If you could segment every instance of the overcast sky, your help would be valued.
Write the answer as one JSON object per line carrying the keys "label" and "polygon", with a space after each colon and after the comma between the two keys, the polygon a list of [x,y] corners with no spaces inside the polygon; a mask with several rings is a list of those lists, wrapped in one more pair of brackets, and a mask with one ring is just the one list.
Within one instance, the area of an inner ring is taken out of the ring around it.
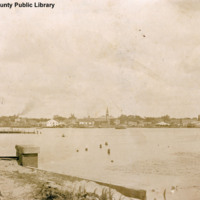
{"label": "overcast sky", "polygon": [[98,116],[104,114],[107,106],[113,116],[117,116],[121,114],[131,114],[145,116],[158,116],[167,114],[173,117],[196,117],[200,112],[200,4],[199,0],[73,0],[51,0],[56,3],[55,9],[27,8],[14,9],[0,8],[0,102],[0,115],[22,114],[26,116],[39,117],[50,117],[56,114],[66,116],[73,112],[77,117],[85,116]]}

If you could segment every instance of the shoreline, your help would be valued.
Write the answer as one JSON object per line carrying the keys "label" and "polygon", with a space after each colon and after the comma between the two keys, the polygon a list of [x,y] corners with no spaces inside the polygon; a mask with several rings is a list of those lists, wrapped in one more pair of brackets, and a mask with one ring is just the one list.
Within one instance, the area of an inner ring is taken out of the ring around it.
{"label": "shoreline", "polygon": [[[68,199],[70,194],[72,199],[99,200],[103,199],[108,199],[112,196],[113,199],[136,200],[140,199],[145,200],[146,192],[143,190],[137,190],[125,188],[120,186],[116,186],[108,184],[98,183],[94,181],[83,179],[76,177],[65,175],[47,171],[34,168],[26,167],[19,166],[15,160],[0,160],[0,199],[3,200],[11,199],[22,200],[34,200],[56,199],[61,200]],[[138,196],[135,198],[132,196]],[[127,196],[124,195],[126,192]]]}
{"label": "shoreline", "polygon": [[[167,200],[171,199],[176,200],[185,199],[195,200],[199,199],[200,195],[200,186],[196,185],[188,187],[186,182],[182,185],[173,185],[173,184],[169,187],[165,187],[160,185],[155,185],[145,191],[145,190],[136,190],[127,188],[120,186],[113,185],[76,177],[74,176],[62,174],[35,168],[19,166],[15,160],[0,160],[0,199],[3,200],[13,199],[20,200],[45,200],[50,199],[63,200],[67,199],[65,195],[73,195],[73,198],[77,200],[102,200],[101,196],[103,193],[107,193],[108,197],[106,200],[110,200],[109,199],[109,194],[112,194],[112,200],[119,200],[121,199],[126,200],[140,200],[161,199],[165,198]],[[137,198],[131,196],[138,195],[140,191],[143,197]],[[174,180],[168,177],[164,178],[168,182],[170,179],[172,184]],[[146,175],[146,181],[152,176]],[[185,181],[189,181],[189,179],[185,179]],[[83,196],[87,195],[87,198]],[[53,196],[56,198],[51,198]],[[145,193],[146,199],[144,196]],[[162,187],[162,189],[158,188]]]}

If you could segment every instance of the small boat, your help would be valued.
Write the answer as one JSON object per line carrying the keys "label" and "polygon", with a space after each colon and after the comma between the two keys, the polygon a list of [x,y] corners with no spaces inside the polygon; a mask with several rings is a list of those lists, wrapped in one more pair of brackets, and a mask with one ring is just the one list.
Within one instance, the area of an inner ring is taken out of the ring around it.
{"label": "small boat", "polygon": [[126,129],[127,128],[126,125],[122,124],[118,125],[117,126],[116,124],[115,129]]}

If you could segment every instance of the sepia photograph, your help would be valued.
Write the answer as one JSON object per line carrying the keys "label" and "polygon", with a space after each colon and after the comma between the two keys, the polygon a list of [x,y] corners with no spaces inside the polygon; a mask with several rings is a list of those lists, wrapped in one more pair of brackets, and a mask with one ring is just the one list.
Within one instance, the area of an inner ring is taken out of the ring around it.
{"label": "sepia photograph", "polygon": [[196,0],[53,0],[29,1],[6,0],[0,2],[0,138],[0,200],[200,200],[200,105],[200,55],[200,1]]}

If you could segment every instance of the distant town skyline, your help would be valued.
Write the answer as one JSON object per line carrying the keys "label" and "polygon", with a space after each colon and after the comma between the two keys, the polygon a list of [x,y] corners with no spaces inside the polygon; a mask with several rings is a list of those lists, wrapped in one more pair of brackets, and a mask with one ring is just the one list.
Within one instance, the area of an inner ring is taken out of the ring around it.
{"label": "distant town skyline", "polygon": [[194,119],[198,119],[199,122],[200,120],[200,114],[196,116],[190,116],[192,117],[187,116],[183,116],[177,117],[171,116],[167,114],[162,115],[158,116],[144,116],[137,114],[130,114],[122,113],[118,115],[116,115],[110,114],[109,108],[107,107],[104,112],[105,113],[101,112],[103,114],[97,115],[90,115],[90,114],[83,116],[85,115],[77,115],[73,112],[74,113],[70,113],[63,115],[58,114],[54,114],[51,116],[32,116],[27,114],[30,112],[25,112],[29,110],[23,110],[23,112],[17,114],[9,115],[0,115],[0,117],[7,117],[24,118],[33,118],[37,119],[41,118],[46,119],[44,118],[50,119],[54,119],[54,117],[69,118],[74,117],[78,119],[82,119],[97,118],[118,118],[123,116],[128,117],[134,117],[134,115],[137,119],[138,117],[143,119],[158,118],[166,118],[166,117],[170,119],[188,119],[186,118]]}
{"label": "distant town skyline", "polygon": [[185,0],[129,0],[125,1],[119,0],[69,1],[61,0],[56,3],[54,10],[44,9],[1,9],[0,36],[0,81],[0,115],[19,115],[31,117],[51,117],[55,115],[68,116],[73,112],[77,117],[92,116],[97,117],[105,114],[105,110],[108,106],[111,115],[118,116],[122,114],[146,116],[162,116],[167,114],[173,117],[197,117],[200,112],[200,92],[200,66],[199,48],[200,34],[200,2],[193,0],[189,1]]}

